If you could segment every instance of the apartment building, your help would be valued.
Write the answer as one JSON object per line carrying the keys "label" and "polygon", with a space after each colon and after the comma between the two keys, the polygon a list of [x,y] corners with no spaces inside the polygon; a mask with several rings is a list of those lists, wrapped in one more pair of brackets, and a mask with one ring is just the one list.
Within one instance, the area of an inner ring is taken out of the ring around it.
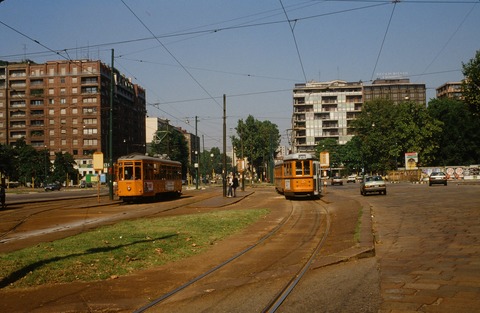
{"label": "apartment building", "polygon": [[436,97],[439,99],[443,98],[454,99],[463,100],[464,98],[462,92],[462,82],[446,82],[446,83],[437,88],[436,89]]}
{"label": "apartment building", "polygon": [[426,104],[426,86],[422,83],[411,83],[409,79],[405,78],[400,78],[396,79],[377,79],[370,85],[363,85],[364,98],[364,102],[370,101],[376,99],[387,99],[392,101],[396,104],[406,101],[412,101],[425,106]]}
{"label": "apartment building", "polygon": [[323,82],[311,82],[296,84],[293,93],[292,139],[293,145],[292,152],[305,152],[314,153],[317,143],[321,140],[327,138],[335,139],[339,144],[346,144],[354,135],[354,130],[351,126],[351,122],[360,114],[364,102],[376,99],[388,99],[396,103],[404,101],[413,101],[426,106],[426,84],[410,83],[409,79],[401,79],[383,79],[375,80],[371,85],[366,85],[361,82],[349,82],[338,80]]}
{"label": "apartment building", "polygon": [[39,149],[47,149],[50,153],[50,160],[54,159],[57,152],[70,153],[74,158],[82,175],[92,173],[93,152],[103,152],[105,163],[109,158],[110,112],[112,116],[112,155],[114,160],[120,156],[134,151],[145,152],[145,134],[146,94],[143,88],[135,84],[116,70],[114,70],[113,106],[110,108],[111,76],[111,68],[99,61],[83,60],[60,60],[37,64],[31,61],[12,63],[1,63],[0,68],[0,144],[12,144],[22,137],[27,144]]}
{"label": "apartment building", "polygon": [[362,106],[362,82],[349,82],[338,80],[326,82],[312,82],[296,84],[293,93],[293,116],[292,118],[293,152],[305,152],[314,153],[316,144],[322,139],[327,138],[332,138],[341,144],[344,144],[352,138],[353,132],[349,124],[361,110]]}

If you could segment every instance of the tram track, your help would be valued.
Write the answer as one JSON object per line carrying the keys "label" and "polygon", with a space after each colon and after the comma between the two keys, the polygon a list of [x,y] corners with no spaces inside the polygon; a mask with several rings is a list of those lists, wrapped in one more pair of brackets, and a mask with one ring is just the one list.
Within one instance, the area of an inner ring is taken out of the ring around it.
{"label": "tram track", "polygon": [[[227,311],[232,311],[275,312],[281,305],[305,274],[323,246],[329,233],[330,225],[330,219],[328,209],[319,201],[289,201],[285,203],[291,206],[289,214],[275,227],[258,240],[228,259],[168,292],[154,299],[134,312],[157,312],[166,311],[170,312]],[[269,290],[257,288],[269,282],[276,287]]]}

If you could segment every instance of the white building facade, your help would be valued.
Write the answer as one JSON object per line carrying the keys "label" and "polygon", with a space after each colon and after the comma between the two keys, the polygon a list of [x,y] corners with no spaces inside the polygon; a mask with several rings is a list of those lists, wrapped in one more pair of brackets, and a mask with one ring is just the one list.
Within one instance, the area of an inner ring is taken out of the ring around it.
{"label": "white building facade", "polygon": [[293,93],[292,139],[293,145],[293,152],[303,152],[314,153],[315,147],[320,140],[327,138],[335,139],[340,144],[344,144],[350,140],[353,136],[353,129],[350,125],[350,122],[355,119],[361,111],[363,102],[362,93],[363,91],[361,82],[349,82],[338,80],[326,82],[312,82],[296,84]]}

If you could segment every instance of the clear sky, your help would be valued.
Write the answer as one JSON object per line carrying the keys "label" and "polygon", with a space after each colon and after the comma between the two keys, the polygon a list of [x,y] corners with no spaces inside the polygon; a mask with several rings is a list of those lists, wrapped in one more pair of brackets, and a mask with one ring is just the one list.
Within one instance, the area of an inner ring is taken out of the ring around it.
{"label": "clear sky", "polygon": [[480,48],[480,1],[415,0],[385,1],[376,0],[364,1],[243,0],[239,1],[215,0],[84,0],[80,1],[66,0],[0,0],[0,60],[15,61],[30,59],[38,63],[60,59],[101,59],[105,64],[111,65],[111,49],[115,50],[115,67],[147,90],[147,108],[149,117],[169,118],[174,125],[195,133],[195,116],[198,116],[198,135],[204,138],[205,148],[222,147],[223,104],[222,95],[227,96],[227,134],[232,135],[239,119],[252,115],[259,120],[269,120],[278,125],[284,144],[288,144],[286,130],[291,128],[292,102],[292,90],[295,84],[311,80],[322,81],[340,80],[369,82],[380,76],[401,74],[414,82],[425,83],[427,87],[427,100],[435,96],[435,88],[449,81],[462,80],[462,64],[472,59]]}

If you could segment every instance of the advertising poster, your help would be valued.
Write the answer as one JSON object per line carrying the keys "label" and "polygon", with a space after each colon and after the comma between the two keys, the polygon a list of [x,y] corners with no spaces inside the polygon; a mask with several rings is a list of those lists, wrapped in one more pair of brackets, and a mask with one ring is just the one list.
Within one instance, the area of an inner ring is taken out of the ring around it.
{"label": "advertising poster", "polygon": [[406,170],[417,170],[418,168],[417,163],[418,165],[418,153],[416,152],[409,152],[405,153],[405,166]]}

